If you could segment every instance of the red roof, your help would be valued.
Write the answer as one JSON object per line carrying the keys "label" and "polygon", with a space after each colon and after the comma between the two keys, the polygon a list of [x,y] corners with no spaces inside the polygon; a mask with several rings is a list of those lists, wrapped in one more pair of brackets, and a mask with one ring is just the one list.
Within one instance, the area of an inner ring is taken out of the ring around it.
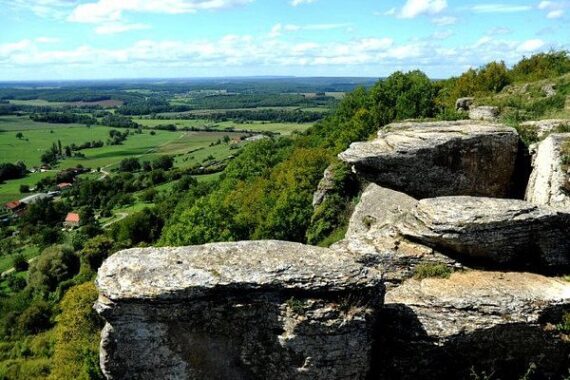
{"label": "red roof", "polygon": [[80,218],[79,214],[75,213],[68,213],[66,217],[65,222],[70,223],[78,223],[80,222]]}
{"label": "red roof", "polygon": [[57,184],[57,186],[59,189],[63,189],[73,186],[71,183],[59,183],[61,184]]}
{"label": "red roof", "polygon": [[14,201],[12,201],[5,204],[5,207],[10,210],[16,209],[16,208],[20,207],[21,203],[20,201],[16,200]]}

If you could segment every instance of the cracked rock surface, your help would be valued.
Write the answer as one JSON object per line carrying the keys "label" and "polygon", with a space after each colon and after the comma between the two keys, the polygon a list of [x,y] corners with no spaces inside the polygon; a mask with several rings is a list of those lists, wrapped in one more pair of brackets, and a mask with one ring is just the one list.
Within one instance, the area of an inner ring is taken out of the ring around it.
{"label": "cracked rock surface", "polygon": [[339,155],[340,160],[352,165],[358,175],[379,185],[403,192],[416,198],[421,198],[451,195],[470,195],[504,197],[509,191],[517,157],[519,137],[514,129],[498,124],[472,121],[452,122],[404,123],[389,125],[378,133],[378,138],[369,142],[360,142],[351,144],[350,148]]}
{"label": "cracked rock surface", "polygon": [[530,267],[534,270],[568,268],[570,260],[570,214],[559,212],[551,208],[538,206],[521,200],[459,196],[425,199],[420,201],[398,227],[404,236],[442,251],[453,257],[478,261],[488,264],[514,268]]}

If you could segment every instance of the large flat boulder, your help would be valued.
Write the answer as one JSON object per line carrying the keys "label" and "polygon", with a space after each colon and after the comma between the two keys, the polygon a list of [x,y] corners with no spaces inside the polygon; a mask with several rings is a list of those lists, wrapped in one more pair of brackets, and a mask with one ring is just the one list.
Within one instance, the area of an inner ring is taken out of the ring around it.
{"label": "large flat boulder", "polygon": [[96,308],[107,322],[102,334],[101,366],[108,379],[134,378],[139,379],[222,379],[360,379],[365,377],[369,368],[372,328],[382,301],[383,289],[380,273],[357,262],[354,255],[338,253],[328,249],[276,241],[243,242],[211,244],[193,247],[133,249],[122,251],[109,258],[99,270],[97,281],[100,295]]}
{"label": "large flat boulder", "polygon": [[570,283],[561,279],[526,273],[516,273],[468,271],[451,274],[450,279],[430,278],[422,280],[411,279],[386,294],[384,310],[381,315],[382,324],[378,336],[377,350],[374,355],[373,379],[471,379],[473,374],[493,373],[496,379],[521,379],[530,366],[535,366],[535,374],[542,378],[561,378],[566,375],[570,364],[570,341],[566,332],[557,328],[566,312],[570,311]]}
{"label": "large flat boulder", "polygon": [[533,170],[530,177],[526,193],[525,199],[533,203],[540,205],[544,205],[570,212],[570,133],[563,134],[552,134],[539,144],[533,162]]}
{"label": "large flat boulder", "polygon": [[420,198],[450,195],[471,195],[505,197],[510,191],[518,151],[519,137],[514,129],[497,124],[471,121],[453,122],[407,123],[389,125],[380,131],[376,140],[368,142],[359,142],[351,144],[350,148],[339,155],[340,159],[352,165],[357,174],[380,185]]}
{"label": "large flat boulder", "polygon": [[415,267],[419,264],[426,263],[442,263],[452,267],[457,267],[458,263],[454,260],[436,251],[430,247],[412,242],[402,237],[396,226],[418,204],[417,200],[405,194],[370,183],[364,190],[350,220],[345,239],[335,244],[331,248],[341,252],[350,252],[361,257],[360,261],[366,261],[382,271],[384,282],[387,288],[396,286],[404,280],[413,276]]}
{"label": "large flat boulder", "polygon": [[399,226],[401,233],[408,238],[438,249],[451,256],[464,261],[508,267],[556,270],[570,266],[570,214],[539,206],[520,200],[458,196],[426,199],[420,201]]}

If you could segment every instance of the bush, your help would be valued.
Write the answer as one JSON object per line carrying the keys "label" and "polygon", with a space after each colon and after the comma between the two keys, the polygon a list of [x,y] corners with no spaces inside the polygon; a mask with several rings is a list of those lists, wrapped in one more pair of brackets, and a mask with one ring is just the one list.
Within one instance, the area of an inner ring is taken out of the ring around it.
{"label": "bush", "polygon": [[114,248],[114,242],[110,239],[104,236],[97,236],[97,237],[90,239],[85,245],[81,253],[81,257],[85,263],[92,271],[96,271],[100,267],[102,263],[112,252]]}
{"label": "bush", "polygon": [[13,266],[16,272],[22,272],[28,270],[29,266],[28,262],[22,254],[17,254],[13,259]]}
{"label": "bush", "polygon": [[37,300],[28,307],[18,318],[18,326],[21,331],[27,334],[35,334],[48,329],[51,327],[50,319],[51,317],[51,310],[49,304],[42,300]]}
{"label": "bush", "polygon": [[453,270],[446,265],[441,263],[423,263],[425,264],[420,264],[415,267],[414,272],[414,279],[421,280],[427,278],[449,278]]}
{"label": "bush", "polygon": [[29,286],[33,289],[41,292],[50,291],[54,291],[62,281],[69,279],[79,272],[79,260],[70,247],[63,246],[59,245],[50,247],[44,250],[37,260],[31,265],[29,277]]}
{"label": "bush", "polygon": [[13,273],[12,273],[8,275],[6,279],[8,287],[10,288],[12,292],[18,292],[22,290],[26,287],[27,283],[25,279]]}
{"label": "bush", "polygon": [[23,185],[20,185],[19,189],[20,193],[25,194],[23,193],[28,193],[30,192],[30,188],[29,185],[21,184]]}
{"label": "bush", "polygon": [[61,312],[55,332],[56,342],[54,349],[52,372],[49,379],[76,379],[87,380],[104,379],[99,368],[98,357],[100,333],[103,323],[93,309],[92,305],[96,301],[98,294],[93,283],[88,282],[83,284],[75,286],[68,291],[60,303]]}

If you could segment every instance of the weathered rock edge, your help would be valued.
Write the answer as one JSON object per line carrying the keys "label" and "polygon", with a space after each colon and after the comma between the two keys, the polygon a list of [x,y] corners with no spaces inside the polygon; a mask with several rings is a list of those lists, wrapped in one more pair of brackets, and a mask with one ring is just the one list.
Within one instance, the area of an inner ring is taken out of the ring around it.
{"label": "weathered rock edge", "polygon": [[465,260],[474,260],[492,267],[494,265],[512,269],[528,267],[535,271],[540,269],[550,271],[562,270],[570,267],[570,214],[557,211],[548,207],[542,207],[520,200],[461,196],[422,199],[397,226],[403,235],[421,243],[438,249],[452,257]]}
{"label": "weathered rock edge", "polygon": [[570,173],[565,172],[562,160],[563,153],[562,151],[565,144],[570,144],[570,133],[552,134],[539,144],[533,162],[533,170],[530,177],[525,199],[532,203],[554,207],[554,208],[570,212]]}
{"label": "weathered rock edge", "polygon": [[564,312],[570,311],[570,283],[561,279],[529,273],[467,271],[453,274],[449,279],[430,278],[419,281],[412,279],[387,293],[383,310],[380,317],[383,322],[378,333],[378,347],[373,357],[375,379],[441,379],[445,378],[462,379],[473,378],[473,374],[494,373],[494,378],[509,379],[521,379],[530,366],[534,364],[538,378],[564,378],[570,365],[570,341],[568,335],[555,327]]}
{"label": "weathered rock edge", "polygon": [[369,142],[352,143],[349,149],[339,154],[341,160],[353,166],[357,174],[367,180],[392,189],[403,192],[416,198],[426,198],[450,195],[471,195],[497,197],[506,197],[511,190],[519,146],[519,137],[517,132],[512,128],[498,124],[472,121],[451,122],[402,123],[389,125],[380,131],[377,139]]}
{"label": "weathered rock edge", "polygon": [[139,379],[171,378],[182,379],[211,379],[222,378],[245,379],[363,379],[368,373],[375,320],[381,306],[384,293],[380,273],[357,262],[356,257],[349,254],[340,255],[332,250],[279,241],[254,241],[246,242],[210,244],[192,247],[133,249],[119,252],[107,260],[100,269],[97,282],[101,295],[95,307],[107,322],[102,334],[101,349],[101,368],[108,379],[134,378]]}

